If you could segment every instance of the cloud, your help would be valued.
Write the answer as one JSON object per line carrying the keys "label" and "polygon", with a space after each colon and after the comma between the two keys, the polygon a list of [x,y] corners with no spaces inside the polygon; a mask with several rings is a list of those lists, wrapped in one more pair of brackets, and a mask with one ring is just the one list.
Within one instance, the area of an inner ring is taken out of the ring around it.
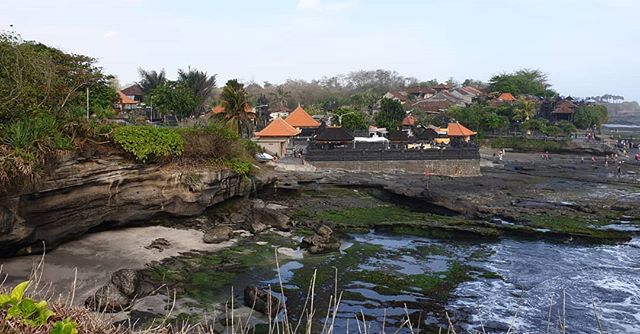
{"label": "cloud", "polygon": [[343,11],[353,9],[357,4],[357,0],[298,0],[298,8],[300,9],[318,11]]}
{"label": "cloud", "polygon": [[105,32],[103,36],[106,39],[111,39],[115,38],[118,34],[117,31],[112,30],[108,30],[110,31]]}

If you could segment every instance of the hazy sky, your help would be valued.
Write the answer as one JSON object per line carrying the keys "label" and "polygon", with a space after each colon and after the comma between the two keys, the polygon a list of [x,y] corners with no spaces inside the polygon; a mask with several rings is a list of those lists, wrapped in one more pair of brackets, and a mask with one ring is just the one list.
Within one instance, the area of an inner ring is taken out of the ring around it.
{"label": "hazy sky", "polygon": [[137,68],[164,69],[173,78],[178,68],[195,67],[218,75],[219,86],[232,77],[247,81],[280,83],[289,78],[313,79],[363,69],[388,69],[423,80],[435,78],[440,80],[473,78],[487,81],[493,74],[525,68],[538,68],[549,74],[552,84],[561,94],[583,96],[613,93],[640,100],[640,6],[640,0],[313,0],[237,0],[231,1],[156,0],[1,0],[0,30],[8,30],[10,23],[26,39],[37,40],[64,50],[97,57],[107,73],[116,74],[122,84],[137,80]]}

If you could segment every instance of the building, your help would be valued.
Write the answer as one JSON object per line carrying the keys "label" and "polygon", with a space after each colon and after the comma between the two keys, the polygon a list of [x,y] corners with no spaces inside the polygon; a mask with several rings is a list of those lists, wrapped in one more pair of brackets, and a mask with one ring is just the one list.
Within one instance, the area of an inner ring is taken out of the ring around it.
{"label": "building", "polygon": [[510,93],[506,92],[504,93],[503,93],[496,99],[500,102],[507,103],[512,103],[518,100]]}
{"label": "building", "polygon": [[140,103],[143,102],[144,94],[142,87],[139,84],[135,83],[121,90],[122,93],[131,99]]}
{"label": "building", "polygon": [[281,157],[285,156],[292,147],[292,138],[298,136],[302,131],[296,128],[295,128],[281,118],[277,118],[273,121],[262,130],[255,134],[257,138],[256,142],[260,146],[267,152],[273,155]]}
{"label": "building", "polygon": [[569,121],[572,120],[575,113],[576,105],[570,100],[565,99],[564,101],[557,103],[554,109],[551,113],[551,121],[560,121],[565,120]]}
{"label": "building", "polygon": [[291,112],[285,120],[288,124],[295,128],[299,129],[301,131],[300,136],[303,137],[310,137],[314,135],[316,130],[321,124],[312,117],[299,105],[295,110]]}
{"label": "building", "polygon": [[115,108],[121,112],[130,111],[136,109],[139,103],[123,93],[122,91],[118,91],[118,100],[115,105]]}
{"label": "building", "polygon": [[478,134],[476,132],[472,131],[465,127],[461,124],[457,122],[453,123],[448,123],[447,131],[447,135],[449,138],[461,140],[465,142],[469,142],[471,136]]}

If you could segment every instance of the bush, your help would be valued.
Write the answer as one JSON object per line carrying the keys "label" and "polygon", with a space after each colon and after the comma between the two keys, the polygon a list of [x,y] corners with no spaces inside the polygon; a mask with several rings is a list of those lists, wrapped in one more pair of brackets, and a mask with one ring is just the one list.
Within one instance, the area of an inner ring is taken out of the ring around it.
{"label": "bush", "polygon": [[543,152],[547,151],[552,152],[557,152],[565,150],[567,146],[567,141],[561,140],[542,140],[512,137],[507,137],[503,138],[497,138],[488,140],[489,147],[496,149],[507,148],[511,148],[516,151],[525,152]]}
{"label": "bush", "polygon": [[194,161],[205,161],[213,159],[229,159],[245,155],[244,147],[240,145],[239,138],[236,134],[224,128],[212,125],[204,127],[196,127],[179,129],[185,144],[184,149],[183,158]]}
{"label": "bush", "polygon": [[229,163],[229,168],[235,173],[243,175],[246,175],[250,173],[252,169],[252,165],[251,162],[245,161],[237,158],[233,158]]}
{"label": "bush", "polygon": [[113,138],[114,142],[118,144],[127,152],[133,155],[139,161],[146,162],[151,158],[167,158],[173,156],[181,156],[184,150],[184,141],[178,130],[169,128],[159,128],[147,126],[122,126],[115,129]]}

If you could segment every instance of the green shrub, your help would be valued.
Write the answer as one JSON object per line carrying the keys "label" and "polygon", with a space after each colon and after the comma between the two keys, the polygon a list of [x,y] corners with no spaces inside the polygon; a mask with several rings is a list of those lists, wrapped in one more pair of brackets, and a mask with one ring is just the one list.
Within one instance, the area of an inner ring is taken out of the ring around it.
{"label": "green shrub", "polygon": [[525,152],[542,152],[546,151],[553,152],[563,151],[567,146],[567,141],[563,140],[547,140],[531,139],[519,137],[506,137],[502,138],[496,138],[488,140],[488,145],[492,148],[497,149],[506,148],[510,148],[516,151]]}
{"label": "green shrub", "polygon": [[122,126],[115,129],[113,140],[127,152],[133,155],[139,161],[146,162],[151,158],[167,158],[173,156],[180,156],[184,150],[184,141],[178,130],[170,128],[159,128],[147,126]]}
{"label": "green shrub", "polygon": [[243,175],[246,175],[250,173],[252,169],[252,163],[250,162],[235,158],[229,161],[229,168],[235,173]]}

